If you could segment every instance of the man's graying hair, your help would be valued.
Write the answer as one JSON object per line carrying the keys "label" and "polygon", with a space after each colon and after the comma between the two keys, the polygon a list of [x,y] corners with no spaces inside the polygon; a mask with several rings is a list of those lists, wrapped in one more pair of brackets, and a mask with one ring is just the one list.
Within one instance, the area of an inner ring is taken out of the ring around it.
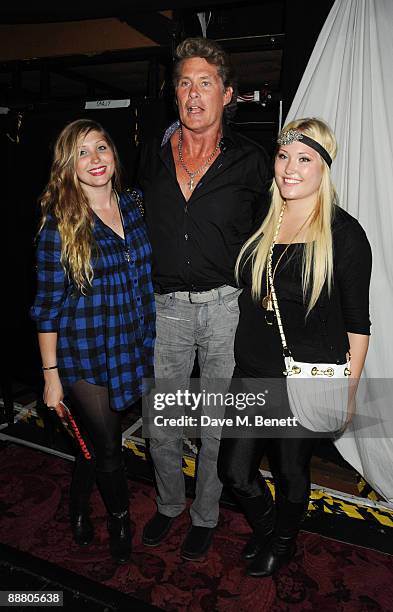
{"label": "man's graying hair", "polygon": [[235,114],[237,105],[237,82],[232,64],[228,55],[219,44],[214,41],[200,37],[187,38],[178,45],[175,52],[175,62],[173,74],[173,83],[176,88],[180,74],[181,61],[192,58],[203,58],[210,64],[216,66],[218,73],[222,80],[224,88],[233,87],[233,92],[231,100],[224,108],[224,115],[226,119],[230,119]]}

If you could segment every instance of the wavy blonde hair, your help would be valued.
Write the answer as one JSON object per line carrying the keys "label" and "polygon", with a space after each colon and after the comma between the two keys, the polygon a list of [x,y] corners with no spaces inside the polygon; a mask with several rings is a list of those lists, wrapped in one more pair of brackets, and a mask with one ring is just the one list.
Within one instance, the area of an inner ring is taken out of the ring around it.
{"label": "wavy blonde hair", "polygon": [[76,172],[76,165],[78,157],[78,147],[85,136],[92,131],[98,131],[107,142],[113,153],[115,169],[112,184],[117,191],[121,192],[120,177],[120,162],[116,148],[110,136],[99,123],[88,119],[79,119],[67,125],[58,136],[54,146],[54,155],[48,183],[40,199],[42,215],[39,231],[44,227],[48,214],[52,215],[56,220],[61,240],[61,263],[67,275],[81,293],[85,293],[92,283],[93,277],[92,257],[94,242],[93,236],[94,218],[88,199],[81,185]]}
{"label": "wavy blonde hair", "polygon": [[[330,294],[333,278],[333,250],[331,225],[337,198],[336,191],[332,181],[329,168],[324,160],[320,157],[322,166],[322,177],[316,199],[316,204],[309,224],[306,231],[302,270],[303,297],[310,295],[307,307],[306,317],[316,303],[326,282]],[[262,292],[262,277],[267,264],[267,258],[284,201],[274,180],[271,189],[271,205],[268,213],[261,226],[242,247],[237,260],[235,270],[236,278],[239,279],[242,269],[247,262],[251,260],[252,268],[252,295],[255,301],[260,301]],[[297,129],[322,145],[334,160],[337,152],[337,144],[334,134],[326,123],[316,118],[302,118],[290,122],[283,128],[282,133],[292,129]]]}

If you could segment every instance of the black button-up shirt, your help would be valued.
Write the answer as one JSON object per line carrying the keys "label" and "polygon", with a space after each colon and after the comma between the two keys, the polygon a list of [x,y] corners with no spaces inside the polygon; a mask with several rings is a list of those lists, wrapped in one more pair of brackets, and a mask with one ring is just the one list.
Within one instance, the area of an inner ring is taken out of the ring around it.
{"label": "black button-up shirt", "polygon": [[144,202],[148,231],[153,251],[153,278],[155,289],[158,293],[168,293],[174,291],[204,291],[227,284],[235,286],[234,267],[240,248],[261,223],[267,211],[267,193],[271,180],[270,164],[264,150],[254,142],[224,126],[219,155],[199,182],[188,201],[184,197],[177,181],[175,165],[172,153],[170,138],[179,123],[167,130],[163,140],[155,139],[142,148],[139,181],[144,193]]}

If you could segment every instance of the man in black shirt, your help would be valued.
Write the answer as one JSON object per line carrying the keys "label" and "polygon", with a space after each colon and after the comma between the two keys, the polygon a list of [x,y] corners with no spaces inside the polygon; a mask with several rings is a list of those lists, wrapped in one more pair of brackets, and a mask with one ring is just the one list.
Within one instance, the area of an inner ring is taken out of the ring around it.
{"label": "man in black shirt", "polygon": [[[157,379],[175,379],[187,387],[197,349],[202,391],[213,381],[223,381],[220,390],[226,392],[234,369],[233,342],[239,314],[237,298],[239,294],[234,277],[234,266],[241,246],[261,222],[266,212],[266,196],[270,181],[269,163],[263,149],[230,129],[222,118],[233,112],[236,102],[232,69],[226,54],[215,42],[198,38],[184,40],[177,48],[174,81],[179,120],[166,131],[164,138],[150,143],[143,149],[141,157],[140,184],[143,190],[147,224],[153,249],[153,276],[156,294],[157,316],[157,337],[155,351],[155,375]],[[173,521],[185,508],[185,488],[181,465],[183,447],[181,432],[176,440],[163,428],[150,439],[150,450],[154,465],[158,491],[157,512],[144,529],[143,540],[146,545],[154,546],[160,543],[168,533]],[[222,486],[217,475],[216,463],[219,446],[218,435],[203,437],[199,454],[195,499],[190,510],[192,525],[182,546],[182,558],[197,559],[208,551],[218,519],[219,502]],[[204,413],[218,416],[212,408],[204,406]]]}

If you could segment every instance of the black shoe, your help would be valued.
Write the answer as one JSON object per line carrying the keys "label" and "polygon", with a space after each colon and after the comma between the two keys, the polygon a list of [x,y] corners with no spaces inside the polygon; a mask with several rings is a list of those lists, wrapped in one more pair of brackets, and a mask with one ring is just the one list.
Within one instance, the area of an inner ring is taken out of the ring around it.
{"label": "black shoe", "polygon": [[261,577],[270,576],[283,566],[286,565],[295,554],[296,550],[296,537],[290,536],[288,537],[280,536],[273,537],[269,546],[256,557],[255,557],[246,570],[247,575],[257,577]]}
{"label": "black shoe", "polygon": [[91,543],[94,537],[94,530],[88,514],[84,513],[80,513],[78,514],[73,514],[71,518],[71,525],[73,537],[75,543],[81,546],[85,546]]}
{"label": "black shoe", "polygon": [[181,549],[181,557],[187,560],[195,560],[206,555],[213,539],[215,528],[192,526],[188,532]]}
{"label": "black shoe", "polygon": [[110,551],[114,561],[119,564],[124,564],[128,562],[130,558],[132,548],[131,547],[131,543],[130,520],[128,511],[123,511],[125,512],[110,514],[107,523],[110,542]]}
{"label": "black shoe", "polygon": [[154,516],[145,526],[143,532],[142,540],[144,545],[153,547],[159,545],[165,538],[168,534],[173,523],[176,517],[171,517],[164,515],[157,511]]}

